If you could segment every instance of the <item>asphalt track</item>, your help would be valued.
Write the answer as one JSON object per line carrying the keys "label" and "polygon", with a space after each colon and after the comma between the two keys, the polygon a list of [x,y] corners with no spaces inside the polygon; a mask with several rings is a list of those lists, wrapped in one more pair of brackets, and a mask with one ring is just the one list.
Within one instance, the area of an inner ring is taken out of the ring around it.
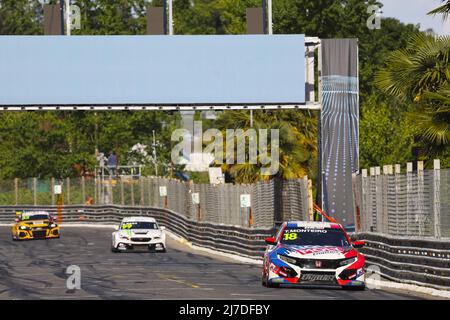
{"label": "asphalt track", "polygon": [[[219,257],[195,251],[186,246],[168,238],[168,253],[111,253],[110,248],[111,229],[62,227],[60,239],[12,242],[8,227],[0,227],[0,299],[222,299],[226,300],[237,299],[256,299],[260,300],[293,299],[335,300],[340,299],[417,299],[421,297],[398,292],[391,292],[380,290],[350,291],[338,289],[320,289],[292,288],[270,289],[261,286],[260,277],[260,266],[242,264]],[[66,286],[67,275],[66,268],[74,264],[81,268],[81,290],[68,290]]]}

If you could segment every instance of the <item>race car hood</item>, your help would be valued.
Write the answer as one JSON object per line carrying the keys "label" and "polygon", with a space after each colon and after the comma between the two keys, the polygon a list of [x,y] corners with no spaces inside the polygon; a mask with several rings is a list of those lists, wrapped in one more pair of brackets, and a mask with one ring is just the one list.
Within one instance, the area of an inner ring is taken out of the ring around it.
{"label": "race car hood", "polygon": [[350,257],[357,254],[352,247],[319,246],[312,245],[308,246],[299,246],[285,245],[281,244],[279,248],[277,249],[277,253],[283,255],[295,258],[310,259],[341,259]]}
{"label": "race car hood", "polygon": [[137,237],[141,236],[152,237],[160,237],[162,234],[161,230],[149,229],[138,229],[134,230],[120,230],[119,233],[120,236],[125,236],[132,237],[137,236]]}
{"label": "race car hood", "polygon": [[31,221],[23,221],[19,222],[19,226],[36,227],[40,227],[47,226],[51,223],[50,222],[49,220],[35,220]]}

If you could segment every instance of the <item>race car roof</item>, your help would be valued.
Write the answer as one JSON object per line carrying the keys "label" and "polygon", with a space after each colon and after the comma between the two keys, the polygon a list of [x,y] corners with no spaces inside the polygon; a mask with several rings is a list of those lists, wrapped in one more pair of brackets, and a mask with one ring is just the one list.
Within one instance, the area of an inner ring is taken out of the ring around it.
{"label": "race car roof", "polygon": [[154,218],[150,217],[127,217],[123,218],[122,222],[131,222],[135,221],[140,222],[156,222],[156,220]]}
{"label": "race car roof", "polygon": [[24,211],[20,213],[23,215],[49,215],[49,212],[45,211]]}
{"label": "race car roof", "polygon": [[321,228],[319,229],[328,228],[341,228],[340,224],[327,222],[309,221],[290,221],[288,222],[287,223],[287,227],[290,228],[302,227],[313,228]]}

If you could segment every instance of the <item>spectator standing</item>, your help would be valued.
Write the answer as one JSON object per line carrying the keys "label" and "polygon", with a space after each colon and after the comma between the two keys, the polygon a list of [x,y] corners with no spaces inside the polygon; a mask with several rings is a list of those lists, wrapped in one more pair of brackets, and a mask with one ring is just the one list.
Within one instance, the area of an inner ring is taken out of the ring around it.
{"label": "spectator standing", "polygon": [[118,164],[117,157],[116,153],[114,151],[110,151],[109,155],[107,159],[107,165],[109,172],[111,176],[115,176]]}

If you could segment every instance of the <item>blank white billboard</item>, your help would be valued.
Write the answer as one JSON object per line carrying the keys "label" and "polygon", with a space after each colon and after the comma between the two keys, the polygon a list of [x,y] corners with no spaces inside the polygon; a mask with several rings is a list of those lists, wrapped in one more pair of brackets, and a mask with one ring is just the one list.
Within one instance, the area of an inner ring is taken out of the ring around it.
{"label": "blank white billboard", "polygon": [[0,106],[22,106],[145,105],[262,105],[303,104],[305,100],[305,47],[303,35],[239,35],[235,36],[24,36],[0,36]]}

